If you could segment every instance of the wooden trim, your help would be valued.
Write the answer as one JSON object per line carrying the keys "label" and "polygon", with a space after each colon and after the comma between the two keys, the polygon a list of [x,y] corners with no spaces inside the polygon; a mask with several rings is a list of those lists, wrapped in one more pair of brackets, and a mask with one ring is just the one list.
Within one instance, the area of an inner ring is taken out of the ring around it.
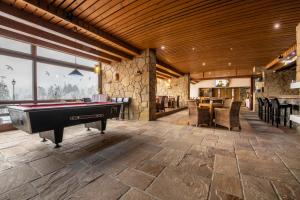
{"label": "wooden trim", "polygon": [[280,56],[281,58],[278,57],[273,60],[269,63],[267,64],[265,68],[267,69],[271,69],[272,68],[276,65],[282,60],[280,59],[283,59],[290,55],[292,52],[297,50],[297,44],[293,44],[293,45],[283,52]]}
{"label": "wooden trim", "polygon": [[63,20],[68,22],[80,29],[86,30],[87,31],[95,35],[111,42],[116,45],[125,49],[138,56],[141,52],[139,49],[131,45],[112,35],[98,28],[97,28],[74,16],[68,17],[68,15],[70,16],[71,13],[66,12],[62,9],[56,7],[44,0],[23,0],[38,9],[40,9]]}
{"label": "wooden trim", "polygon": [[217,77],[201,78],[202,79],[193,80],[194,82],[198,81],[197,82],[204,80],[220,79],[224,79],[235,78],[252,78],[250,77],[256,78],[261,76],[255,75],[239,75],[237,76],[231,76]]}
{"label": "wooden trim", "polygon": [[157,77],[163,79],[167,79],[171,78],[157,73],[156,76]]}
{"label": "wooden trim", "polygon": [[[105,44],[104,43],[97,40],[91,39],[86,37],[82,35],[77,32],[72,31],[48,22],[40,18],[29,13],[25,12],[13,7],[6,4],[7,3],[0,2],[0,11],[18,18],[24,20],[25,20],[33,24],[50,30],[58,33],[85,43],[95,47],[107,53],[112,54],[119,57],[127,59],[133,59],[133,56],[125,52]],[[12,27],[14,29],[16,28],[14,24],[14,23],[18,21],[10,20],[13,24],[3,22],[3,16],[1,20],[0,18],[0,24],[2,23],[7,25],[8,24],[8,27]],[[42,36],[40,32],[39,32],[34,35],[41,37]],[[63,42],[58,41],[59,43],[67,45]],[[49,39],[49,40],[53,41],[57,41],[55,40]],[[63,41],[65,41],[68,39],[62,38],[66,40]],[[4,19],[8,19],[10,18],[6,18]],[[42,29],[38,29],[39,31]],[[29,26],[30,28],[33,27]]]}
{"label": "wooden trim", "polygon": [[[119,61],[120,63],[121,59],[117,57],[103,52],[89,47],[67,39],[63,38],[51,33],[37,29],[10,19],[0,16],[0,24],[7,27],[33,35],[35,36],[42,37],[50,41],[54,41],[61,44],[65,44],[73,48],[82,50],[99,56],[100,57],[114,61]],[[23,38],[28,39],[30,43],[36,42],[41,43],[45,45],[46,41],[42,42],[42,41],[38,39],[35,39],[32,37],[27,36],[23,36]],[[11,31],[4,30],[4,31],[0,33],[2,35],[6,35],[4,36],[10,37],[9,32]],[[15,33],[10,36],[20,37],[18,38],[22,37],[21,34]],[[39,33],[42,36],[38,36]],[[53,43],[52,46],[54,46]]]}
{"label": "wooden trim", "polygon": [[[33,96],[34,101],[38,100],[37,99],[37,64],[36,60],[33,60],[32,65],[32,78]],[[32,45],[31,46],[31,53],[33,57],[36,57],[37,55],[37,50],[36,46]]]}
{"label": "wooden trim", "polygon": [[166,63],[159,59],[156,59],[156,63],[157,65],[162,67],[166,70],[167,70],[171,73],[172,73],[178,77],[178,76],[182,76],[185,74],[181,72],[170,65]]}
{"label": "wooden trim", "polygon": [[88,59],[103,62],[109,64],[111,64],[111,61],[100,57],[103,57],[101,55],[97,55],[100,56],[98,57],[85,53],[71,49],[48,42],[32,37],[17,33],[4,29],[0,28],[0,35],[9,38],[24,42],[33,44],[39,46],[55,50],[62,52],[68,53],[70,54],[79,56]]}
{"label": "wooden trim", "polygon": [[89,71],[93,72],[95,70],[92,68],[81,65],[71,63],[63,61],[56,60],[54,59],[37,56],[36,57],[30,54],[22,53],[23,52],[18,52],[1,48],[0,49],[0,55],[4,55],[14,57],[25,59],[34,60],[38,62],[39,62],[56,65],[64,67],[75,68],[82,70]]}
{"label": "wooden trim", "polygon": [[175,75],[171,73],[170,72],[160,68],[156,68],[156,71],[162,74],[172,77],[178,78],[180,76],[176,75]]}

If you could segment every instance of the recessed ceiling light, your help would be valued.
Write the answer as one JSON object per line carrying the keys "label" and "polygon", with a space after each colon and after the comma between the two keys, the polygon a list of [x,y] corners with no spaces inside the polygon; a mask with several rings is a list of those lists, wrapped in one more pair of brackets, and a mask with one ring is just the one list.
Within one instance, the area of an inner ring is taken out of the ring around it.
{"label": "recessed ceiling light", "polygon": [[193,47],[192,50],[195,51],[195,47]]}
{"label": "recessed ceiling light", "polygon": [[230,50],[232,51],[233,49],[231,46]]}
{"label": "recessed ceiling light", "polygon": [[228,66],[231,66],[233,64],[230,62],[229,61]]}
{"label": "recessed ceiling light", "polygon": [[165,50],[165,46],[162,45],[161,48],[163,50]]}
{"label": "recessed ceiling light", "polygon": [[207,64],[204,62],[203,61],[202,66],[205,66]]}
{"label": "recessed ceiling light", "polygon": [[281,25],[279,24],[281,23],[276,23],[273,25],[274,29],[279,29]]}

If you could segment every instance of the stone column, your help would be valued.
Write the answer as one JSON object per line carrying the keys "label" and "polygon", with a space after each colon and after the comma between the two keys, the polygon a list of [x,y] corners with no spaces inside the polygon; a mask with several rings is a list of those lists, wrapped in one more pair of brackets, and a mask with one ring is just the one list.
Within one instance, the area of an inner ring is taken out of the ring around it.
{"label": "stone column", "polygon": [[[145,120],[155,120],[155,116],[156,106],[155,102],[156,90],[156,51],[151,49],[147,49],[141,53],[141,55],[136,56],[131,60],[124,60],[121,62],[113,62],[112,64],[108,64],[102,63],[102,92],[110,98],[115,97],[131,97],[131,102],[129,116],[130,119]],[[125,113],[125,118],[128,118],[128,113]]]}
{"label": "stone column", "polygon": [[297,49],[296,54],[297,52],[297,60],[296,75],[296,81],[299,82],[300,80],[300,23],[299,23],[296,28],[296,37]]}
{"label": "stone column", "polygon": [[156,51],[153,49],[146,49],[145,52],[146,59],[147,71],[145,74],[145,80],[148,81],[144,84],[148,89],[146,94],[145,94],[147,98],[147,107],[145,107],[141,113],[140,118],[142,120],[146,120],[151,121],[156,119]]}
{"label": "stone column", "polygon": [[183,102],[186,107],[187,103],[188,99],[189,101],[190,95],[190,74],[185,74],[183,77],[184,81],[182,82],[184,83],[183,90]]}

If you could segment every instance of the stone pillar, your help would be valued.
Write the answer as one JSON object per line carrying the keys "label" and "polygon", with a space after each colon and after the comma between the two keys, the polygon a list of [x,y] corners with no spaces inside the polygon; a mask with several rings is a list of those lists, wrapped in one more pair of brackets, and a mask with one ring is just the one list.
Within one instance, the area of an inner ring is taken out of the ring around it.
{"label": "stone pillar", "polygon": [[183,78],[184,79],[183,84],[184,82],[183,91],[183,99],[184,105],[187,105],[187,101],[189,100],[190,96],[190,74],[185,74]]}
{"label": "stone pillar", "polygon": [[141,115],[140,119],[143,120],[151,121],[156,119],[156,51],[153,49],[146,49],[145,52],[146,59],[147,71],[145,74],[145,80],[147,81],[145,84],[148,89],[146,94],[148,103],[147,107],[142,113],[141,111]]}
{"label": "stone pillar", "polygon": [[[102,92],[110,98],[115,97],[130,97],[131,99],[130,112],[129,112],[130,119],[145,120],[155,120],[155,116],[156,106],[155,101],[156,91],[156,54],[155,50],[147,49],[141,53],[141,55],[136,56],[131,60],[124,60],[121,62],[113,62],[112,64],[108,64],[102,63]],[[125,116],[127,119],[128,113],[125,113]]]}
{"label": "stone pillar", "polygon": [[300,80],[300,23],[299,23],[296,28],[296,36],[297,52],[296,50],[297,56],[297,60],[296,75],[296,81],[299,82]]}

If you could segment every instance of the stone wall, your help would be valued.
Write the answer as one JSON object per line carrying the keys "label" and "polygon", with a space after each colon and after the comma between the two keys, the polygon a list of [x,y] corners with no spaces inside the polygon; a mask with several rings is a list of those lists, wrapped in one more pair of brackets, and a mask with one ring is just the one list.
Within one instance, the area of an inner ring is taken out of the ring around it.
{"label": "stone wall", "polygon": [[297,95],[299,94],[299,90],[295,89],[290,89],[290,85],[292,81],[296,79],[296,71],[294,70],[290,70],[279,72],[274,73],[270,70],[265,72],[264,91],[263,96],[269,97],[273,96],[288,95]]}
{"label": "stone wall", "polygon": [[183,76],[178,78],[171,78],[171,83],[170,81],[171,88],[168,88],[167,84],[166,84],[168,80],[158,79],[157,80],[157,91],[156,95],[159,96],[174,96],[172,97],[180,96],[180,106],[186,106],[187,104],[187,100],[189,99],[190,85],[190,80],[189,82],[190,76],[188,75]]}
{"label": "stone wall", "polygon": [[110,65],[102,63],[102,93],[107,94],[109,98],[114,97],[131,97],[130,115],[130,119],[147,120],[155,120],[155,101],[156,69],[156,54],[154,50],[149,49],[144,51],[141,55],[137,56],[132,60],[123,61],[118,63],[114,63]]}

